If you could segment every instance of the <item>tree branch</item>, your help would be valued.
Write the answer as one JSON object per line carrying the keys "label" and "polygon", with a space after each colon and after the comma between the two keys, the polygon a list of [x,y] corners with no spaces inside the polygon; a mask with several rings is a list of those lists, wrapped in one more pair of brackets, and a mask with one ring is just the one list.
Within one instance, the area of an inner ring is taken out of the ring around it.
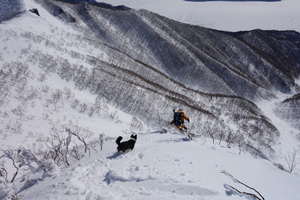
{"label": "tree branch", "polygon": [[66,132],[68,132],[68,133],[73,135],[77,137],[79,141],[81,141],[84,145],[85,149],[84,147],[84,153],[88,152],[87,151],[87,145],[83,137],[82,139],[78,134],[73,132],[68,128],[66,128]]}
{"label": "tree branch", "polygon": [[259,200],[265,200],[263,196],[254,188],[249,186],[235,178],[230,174],[228,172],[224,171],[220,172],[223,173],[228,176],[232,179],[234,179],[234,181],[254,191],[262,198],[260,198],[256,195],[251,193],[243,192],[242,192],[231,186],[227,184],[226,185],[237,192],[241,194],[244,194],[252,196],[258,199]]}

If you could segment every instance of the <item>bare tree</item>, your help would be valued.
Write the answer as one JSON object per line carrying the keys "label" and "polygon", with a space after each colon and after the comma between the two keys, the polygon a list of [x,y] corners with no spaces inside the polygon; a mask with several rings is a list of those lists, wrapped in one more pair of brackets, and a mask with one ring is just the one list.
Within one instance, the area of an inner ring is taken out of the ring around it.
{"label": "bare tree", "polygon": [[292,173],[292,172],[295,168],[296,166],[300,164],[300,162],[298,158],[297,159],[297,155],[299,151],[294,148],[292,152],[290,152],[286,155],[285,156],[284,158],[286,163],[288,172],[291,173]]}
{"label": "bare tree", "polygon": [[220,131],[222,132],[218,135],[219,137],[219,145],[220,145],[222,141],[225,136],[225,135],[224,131]]}
{"label": "bare tree", "polygon": [[72,135],[76,136],[78,140],[82,142],[84,145],[84,153],[86,153],[88,149],[87,143],[85,142],[84,138],[80,137],[78,133],[74,132],[73,132],[68,128],[66,128],[66,132],[67,132]]}
{"label": "bare tree", "polygon": [[64,162],[64,155],[63,157],[64,153],[65,155],[63,147],[64,141],[62,137],[52,128],[52,131],[54,131],[54,134],[51,135],[51,138],[48,139],[50,144],[47,144],[48,149],[49,149],[47,153],[44,153],[44,158],[42,159],[49,159],[49,158],[53,160],[56,165],[59,166],[61,162],[63,162],[67,165],[68,164]]}
{"label": "bare tree", "polygon": [[79,105],[79,111],[80,113],[84,113],[87,109],[88,107],[86,103],[83,103]]}
{"label": "bare tree", "polygon": [[50,96],[51,100],[50,98],[51,103],[55,104],[55,106],[58,102],[59,101],[62,99],[62,95],[63,93],[60,89],[56,89],[55,91],[51,93],[51,98]]}
{"label": "bare tree", "polygon": [[[12,164],[16,171],[15,172],[10,182],[11,183],[13,183],[15,179],[19,172],[19,168],[24,164],[19,164],[18,166],[17,162],[16,157],[14,154],[13,150],[7,150],[3,151],[4,154],[0,157],[3,158],[7,158],[12,161]],[[3,169],[2,167],[2,172],[1,172],[4,176],[5,174],[7,179],[7,172],[4,167]]]}
{"label": "bare tree", "polygon": [[80,155],[80,151],[78,145],[76,145],[78,144],[74,145],[71,151],[71,153],[72,157],[73,157],[78,160],[80,160],[81,156]]}
{"label": "bare tree", "polygon": [[245,145],[244,136],[242,135],[238,135],[237,137],[237,141],[239,149],[239,153],[241,156],[241,153]]}
{"label": "bare tree", "polygon": [[3,163],[1,163],[0,170],[0,177],[1,177],[5,178],[3,179],[6,180],[7,183],[9,181],[7,179],[8,173]]}
{"label": "bare tree", "polygon": [[213,144],[214,144],[215,137],[212,131],[207,131],[207,135],[212,138]]}
{"label": "bare tree", "polygon": [[227,143],[227,148],[231,148],[231,145],[235,143],[237,138],[237,136],[233,134],[232,135],[232,131],[230,131],[225,139],[225,140]]}
{"label": "bare tree", "polygon": [[[7,150],[3,151],[3,155],[0,158],[6,158],[12,161],[12,165],[15,169],[16,170],[11,180],[10,179],[10,183],[13,183],[18,174],[21,167],[26,166],[30,169],[33,165],[31,164],[34,163],[34,165],[38,164],[39,162],[33,153],[32,154],[30,150],[28,150],[25,149],[21,147],[15,150]],[[2,165],[0,169],[0,176],[6,178],[7,180],[7,176],[8,174],[3,164]]]}

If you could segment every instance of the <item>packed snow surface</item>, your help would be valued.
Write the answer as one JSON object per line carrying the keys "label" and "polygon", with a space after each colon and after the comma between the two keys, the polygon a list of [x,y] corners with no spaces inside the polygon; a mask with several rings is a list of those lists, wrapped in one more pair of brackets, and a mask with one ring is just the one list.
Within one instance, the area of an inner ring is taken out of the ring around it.
{"label": "packed snow surface", "polygon": [[[246,195],[238,195],[232,190],[228,189],[227,184],[243,192],[248,192],[260,196],[256,192],[236,182],[239,181],[256,189],[265,199],[276,200],[296,200],[300,194],[299,190],[300,178],[296,176],[280,170],[267,160],[254,158],[246,153],[239,154],[238,148],[227,148],[225,144],[219,145],[212,144],[211,140],[200,138],[190,141],[185,135],[155,132],[151,133],[139,134],[135,148],[131,151],[126,153],[116,153],[116,145],[113,140],[105,141],[103,152],[96,148],[97,152],[93,151],[92,155],[74,164],[59,174],[39,181],[34,187],[30,188],[22,193],[24,200],[57,199],[99,199],[154,200],[172,199],[185,200],[199,199],[208,200],[235,200],[246,199]],[[125,135],[124,140],[129,139],[129,135]],[[224,172],[228,173],[234,177],[227,176]]]}

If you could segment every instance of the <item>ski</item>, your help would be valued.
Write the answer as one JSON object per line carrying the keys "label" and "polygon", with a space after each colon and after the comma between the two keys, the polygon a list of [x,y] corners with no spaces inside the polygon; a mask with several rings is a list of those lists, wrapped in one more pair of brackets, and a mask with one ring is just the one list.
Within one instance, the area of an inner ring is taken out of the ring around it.
{"label": "ski", "polygon": [[190,140],[193,140],[194,134],[195,133],[187,132],[187,135]]}
{"label": "ski", "polygon": [[161,131],[160,131],[162,134],[167,133],[171,133],[173,134],[177,132],[180,134],[184,134],[185,135],[191,140],[193,140],[194,134],[194,133],[189,132],[191,131],[186,130],[182,131],[184,130],[174,129],[174,131],[170,131],[166,126],[164,129],[163,127]]}

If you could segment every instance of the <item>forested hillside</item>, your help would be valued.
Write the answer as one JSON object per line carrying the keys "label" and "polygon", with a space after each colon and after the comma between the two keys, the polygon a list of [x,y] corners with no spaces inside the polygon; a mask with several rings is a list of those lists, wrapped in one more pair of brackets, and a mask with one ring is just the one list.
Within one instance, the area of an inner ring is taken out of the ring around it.
{"label": "forested hillside", "polygon": [[[52,105],[56,108],[57,103],[66,98],[71,107],[92,116],[95,111],[99,112],[99,102],[112,105],[121,110],[136,117],[149,126],[159,130],[172,120],[172,110],[182,108],[191,117],[190,129],[197,135],[203,135],[221,140],[225,138],[246,148],[257,148],[266,153],[273,153],[272,145],[275,144],[280,133],[277,129],[255,104],[257,100],[275,98],[277,93],[290,94],[299,92],[299,85],[296,81],[300,74],[299,45],[299,33],[291,31],[282,32],[257,30],[233,33],[219,31],[177,22],[145,10],[137,10],[122,6],[113,7],[109,4],[90,2],[36,0],[38,15],[30,11],[19,13],[18,18],[29,19],[28,23],[17,28],[13,25],[4,26],[11,21],[3,21],[0,32],[3,43],[1,57],[2,66],[1,73],[1,102],[4,130],[14,130],[5,133],[8,137],[9,132],[21,133],[25,128],[24,117],[31,125],[35,120],[28,105],[35,109]],[[81,103],[76,99],[69,99],[73,95],[69,87],[52,89],[50,84],[44,81],[50,77],[55,76],[74,85],[78,91],[85,91],[96,97],[98,103]],[[285,118],[292,117],[293,123],[297,124],[297,115],[284,109],[288,114],[279,114]],[[47,122],[49,113],[45,110],[40,113]],[[277,110],[282,110],[287,101],[284,101]],[[37,98],[42,103],[35,103]],[[66,122],[70,117],[64,116]]]}

